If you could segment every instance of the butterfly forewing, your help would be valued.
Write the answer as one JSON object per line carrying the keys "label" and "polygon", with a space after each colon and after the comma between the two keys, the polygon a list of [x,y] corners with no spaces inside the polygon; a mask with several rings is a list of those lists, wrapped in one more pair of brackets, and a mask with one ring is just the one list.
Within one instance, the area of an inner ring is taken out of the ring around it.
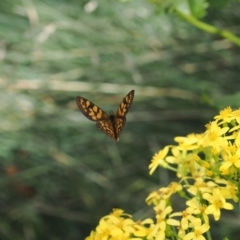
{"label": "butterfly forewing", "polygon": [[133,90],[129,92],[126,97],[124,97],[122,102],[120,104],[117,110],[115,117],[115,125],[116,133],[119,139],[119,136],[123,130],[124,127],[126,122],[126,115],[128,112],[130,108],[133,101],[134,95],[134,90]]}
{"label": "butterfly forewing", "polygon": [[133,90],[129,92],[126,97],[123,98],[123,100],[120,104],[117,110],[116,115],[117,119],[119,117],[125,117],[127,113],[130,108],[133,101],[134,95],[134,90]]}
{"label": "butterfly forewing", "polygon": [[82,97],[77,97],[76,100],[78,106],[82,113],[89,119],[96,122],[97,127],[113,139],[118,140],[121,133],[125,125],[126,121],[126,115],[133,101],[134,95],[134,90],[133,90],[128,93],[126,97],[124,97],[116,112],[116,114],[111,114],[109,115],[105,112],[99,107],[90,101]]}
{"label": "butterfly forewing", "polygon": [[99,107],[90,101],[82,97],[76,97],[76,102],[79,108],[84,115],[89,119],[93,121],[96,121],[104,119],[108,119],[108,114],[105,112]]}

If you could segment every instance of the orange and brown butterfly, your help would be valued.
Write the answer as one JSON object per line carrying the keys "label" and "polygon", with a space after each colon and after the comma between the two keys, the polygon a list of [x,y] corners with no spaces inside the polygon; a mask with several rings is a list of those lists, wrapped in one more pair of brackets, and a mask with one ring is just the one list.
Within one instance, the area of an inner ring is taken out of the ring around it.
{"label": "orange and brown butterfly", "polygon": [[80,96],[76,97],[76,102],[78,107],[85,116],[89,119],[96,122],[96,126],[105,133],[109,136],[117,141],[118,141],[126,122],[126,115],[128,112],[130,108],[133,101],[134,95],[134,90],[132,90],[124,97],[122,102],[120,104],[115,114],[111,111],[109,115],[105,112],[99,107],[92,102]]}

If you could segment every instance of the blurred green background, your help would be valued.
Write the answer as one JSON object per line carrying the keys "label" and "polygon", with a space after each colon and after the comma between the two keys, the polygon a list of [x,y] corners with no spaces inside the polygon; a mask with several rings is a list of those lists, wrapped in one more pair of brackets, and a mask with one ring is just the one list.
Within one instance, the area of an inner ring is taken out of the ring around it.
{"label": "blurred green background", "polygon": [[[99,1],[55,0],[9,0],[0,2],[0,118],[0,160],[1,164],[0,193],[0,239],[22,239],[26,240],[45,239],[64,239],[69,240],[84,239],[97,224],[101,217],[108,214],[114,208],[121,208],[133,216],[135,220],[151,216],[152,212],[144,202],[150,191],[169,184],[175,176],[163,169],[159,169],[150,177],[148,173],[148,166],[153,155],[167,144],[174,144],[173,138],[177,136],[203,132],[206,124],[224,107],[238,108],[240,101],[239,59],[240,53],[239,47],[228,41],[200,30],[172,14],[160,13],[156,7],[147,1],[137,0],[126,2],[103,0]],[[107,112],[116,110],[123,97],[134,88],[136,97],[127,116],[127,123],[119,141],[116,142],[97,129],[94,122],[89,121],[78,109],[75,102],[75,96],[82,96],[87,98],[101,107]],[[204,21],[221,28],[226,29],[240,36],[240,3],[235,1],[221,1],[222,5],[210,4]],[[239,217],[237,212],[234,216],[230,214],[224,217],[213,230],[214,239],[221,239],[225,236],[236,238],[239,234]]]}

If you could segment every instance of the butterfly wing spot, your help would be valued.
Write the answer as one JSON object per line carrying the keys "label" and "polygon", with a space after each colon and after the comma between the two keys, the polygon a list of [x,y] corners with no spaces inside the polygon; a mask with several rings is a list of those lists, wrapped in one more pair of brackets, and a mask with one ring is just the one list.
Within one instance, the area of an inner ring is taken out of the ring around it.
{"label": "butterfly wing spot", "polygon": [[91,101],[86,101],[82,98],[80,98],[80,104],[85,111],[87,110],[91,103],[89,102]]}
{"label": "butterfly wing spot", "polygon": [[119,107],[119,110],[118,115],[122,117],[126,115],[127,109],[127,105],[123,102],[122,102]]}
{"label": "butterfly wing spot", "polygon": [[103,111],[95,105],[93,108],[89,108],[89,116],[95,121],[96,121],[102,118],[103,116]]}
{"label": "butterfly wing spot", "polygon": [[94,112],[98,112],[98,108],[99,109],[96,105],[95,106],[94,105],[92,109]]}
{"label": "butterfly wing spot", "polygon": [[91,104],[91,102],[87,100],[86,103],[85,102],[85,101],[82,100],[82,104],[84,104],[85,103],[85,106],[87,109]]}

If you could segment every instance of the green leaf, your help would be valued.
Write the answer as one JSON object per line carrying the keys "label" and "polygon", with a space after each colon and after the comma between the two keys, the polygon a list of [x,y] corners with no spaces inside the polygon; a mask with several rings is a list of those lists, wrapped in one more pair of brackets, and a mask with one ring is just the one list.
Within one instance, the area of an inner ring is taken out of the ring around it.
{"label": "green leaf", "polygon": [[204,17],[206,14],[206,10],[209,6],[208,2],[204,0],[188,0],[189,7],[192,15],[197,18],[199,19],[200,18]]}

